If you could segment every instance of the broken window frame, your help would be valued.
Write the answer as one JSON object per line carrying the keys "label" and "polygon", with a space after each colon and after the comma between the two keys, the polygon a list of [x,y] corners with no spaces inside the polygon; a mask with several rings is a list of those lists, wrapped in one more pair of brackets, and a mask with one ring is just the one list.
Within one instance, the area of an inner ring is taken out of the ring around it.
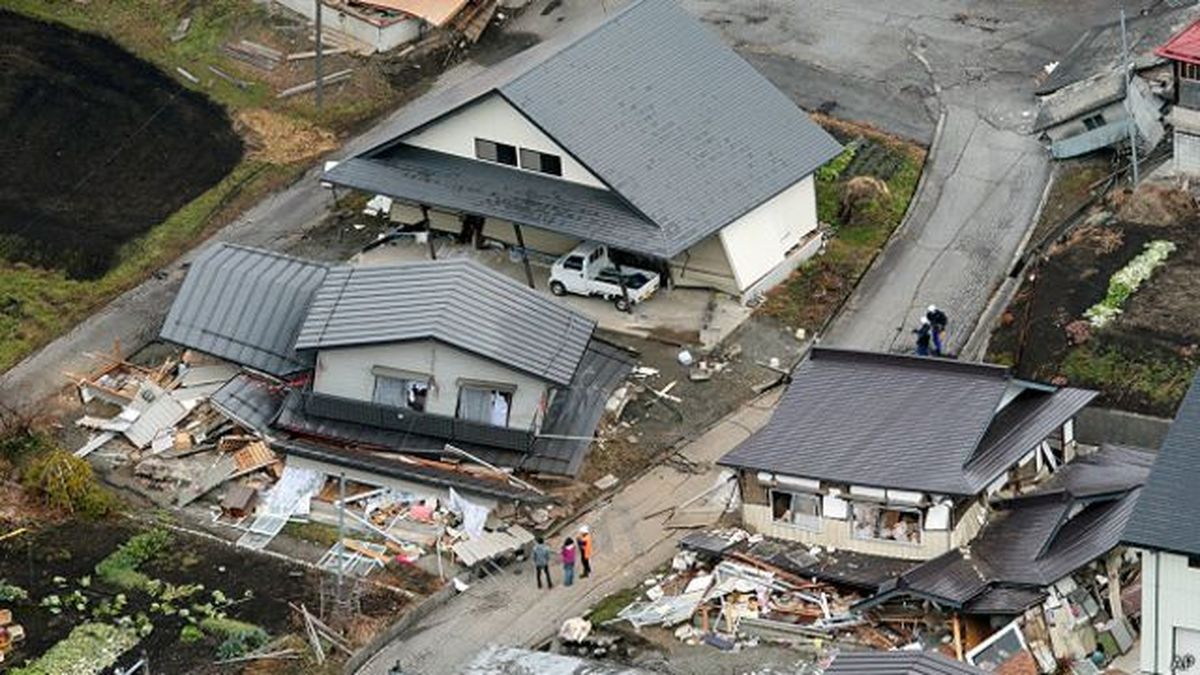
{"label": "broken window frame", "polygon": [[[456,418],[476,423],[507,428],[511,421],[512,409],[516,387],[508,384],[464,380],[459,383],[455,414]],[[469,408],[464,408],[464,392],[481,392],[489,396],[491,401],[486,419],[480,419],[476,416],[466,414]],[[506,404],[503,424],[498,424],[494,415],[496,408],[496,397],[502,398]]]}
{"label": "broken window frame", "polygon": [[[373,372],[374,380],[372,395],[372,403],[398,408],[402,407],[418,412],[425,412],[427,407],[430,384],[428,378],[414,375],[391,372],[381,372],[377,369]],[[395,393],[403,392],[402,397],[404,401],[398,401],[394,396],[381,396],[381,383],[385,383]]]}
{"label": "broken window frame", "polygon": [[[810,532],[820,532],[822,516],[822,495],[776,488],[769,488],[768,493],[768,502],[773,523]],[[776,500],[777,496],[790,498],[790,504],[784,515],[791,513],[791,520],[777,515],[776,508]],[[801,520],[797,521],[796,505],[797,499],[808,501],[813,505],[812,514],[800,514]]]}
{"label": "broken window frame", "polygon": [[[855,500],[850,503],[849,522],[851,538],[858,541],[870,541],[911,546],[921,546],[924,542],[924,514],[921,508],[900,506],[892,504],[859,500]],[[888,511],[895,512],[912,516],[916,516],[916,529],[908,531],[916,533],[916,540],[902,540],[889,536],[881,536],[881,520]],[[876,521],[872,526],[873,536],[861,534],[858,525],[860,521],[859,508],[872,508],[877,510]]]}
{"label": "broken window frame", "polygon": [[518,146],[476,137],[474,142],[476,158],[482,160],[514,167],[518,167]]}

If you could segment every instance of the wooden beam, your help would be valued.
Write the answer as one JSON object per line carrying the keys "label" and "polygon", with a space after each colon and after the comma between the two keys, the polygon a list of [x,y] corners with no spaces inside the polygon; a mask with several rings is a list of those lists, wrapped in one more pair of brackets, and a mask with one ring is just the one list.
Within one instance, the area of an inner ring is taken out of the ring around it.
{"label": "wooden beam", "polygon": [[960,661],[964,661],[964,655],[962,639],[962,633],[959,614],[957,612],[953,614],[952,623],[953,636],[956,658]]}
{"label": "wooden beam", "polygon": [[528,284],[531,289],[536,289],[528,256],[527,248],[525,244],[521,227],[518,223],[514,222],[513,225],[517,241],[521,249],[521,256],[524,269]]}

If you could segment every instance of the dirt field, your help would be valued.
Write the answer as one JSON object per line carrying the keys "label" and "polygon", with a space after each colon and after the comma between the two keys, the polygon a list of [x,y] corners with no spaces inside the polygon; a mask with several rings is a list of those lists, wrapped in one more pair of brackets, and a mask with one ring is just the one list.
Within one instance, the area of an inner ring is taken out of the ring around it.
{"label": "dirt field", "polygon": [[[1200,308],[1200,292],[1194,282],[1200,272],[1200,221],[1195,214],[1171,224],[1134,223],[1120,218],[1106,224],[1083,225],[1049,249],[1048,257],[1030,267],[1022,286],[993,334],[988,359],[1014,365],[1020,376],[1100,389],[1101,405],[1170,417],[1187,387],[1196,364],[1196,344],[1200,342],[1200,325],[1193,320]],[[1179,247],[1127,301],[1121,314],[1109,325],[1099,329],[1085,328],[1084,311],[1105,297],[1110,277],[1141,252],[1147,241],[1167,239]]]}
{"label": "dirt field", "polygon": [[[180,612],[164,617],[155,600],[143,591],[107,587],[95,570],[96,565],[142,529],[127,522],[73,522],[0,542],[0,579],[24,589],[30,598],[11,605],[15,621],[25,626],[28,637],[9,657],[16,664],[36,657],[67,636],[75,625],[84,620],[97,620],[94,614],[105,600],[112,601],[120,591],[128,598],[123,615],[147,614],[155,627],[117,665],[128,666],[145,651],[156,673],[239,673],[244,666],[214,665],[220,637],[210,634],[194,641],[181,639],[181,630],[190,623]],[[230,618],[264,629],[273,640],[300,629],[287,603],[302,603],[315,612],[319,604],[320,575],[307,568],[252,553],[224,544],[175,532],[166,551],[138,569],[147,576],[173,585],[203,584],[203,590],[173,603],[181,609],[212,601],[216,590],[230,600],[225,610]],[[362,597],[362,617],[368,623],[385,626],[401,614],[407,601],[386,591],[372,590]],[[58,614],[42,604],[49,596],[68,598],[77,590],[86,598],[86,610],[79,612],[66,601]],[[302,660],[272,672],[313,672]]]}
{"label": "dirt field", "polygon": [[120,245],[143,233],[221,180],[241,159],[242,144],[221,108],[202,96],[184,88],[158,70],[102,38],[0,11],[0,38],[7,47],[0,59],[5,75],[0,81],[0,124],[5,128],[4,155],[11,159],[0,165],[0,252],[6,259],[66,270],[72,278],[95,278],[107,271]]}

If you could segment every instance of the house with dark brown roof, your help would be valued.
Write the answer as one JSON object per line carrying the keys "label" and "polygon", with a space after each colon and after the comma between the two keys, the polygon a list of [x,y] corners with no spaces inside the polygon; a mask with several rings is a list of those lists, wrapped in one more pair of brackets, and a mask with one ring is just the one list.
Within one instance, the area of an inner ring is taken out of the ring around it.
{"label": "house with dark brown roof", "polygon": [[972,540],[989,518],[989,499],[1026,493],[1077,457],[1074,418],[1095,396],[1095,392],[1014,378],[1004,366],[816,347],[793,371],[792,381],[767,425],[719,460],[739,473],[744,526],[769,536],[881,556],[918,560],[930,560]]}

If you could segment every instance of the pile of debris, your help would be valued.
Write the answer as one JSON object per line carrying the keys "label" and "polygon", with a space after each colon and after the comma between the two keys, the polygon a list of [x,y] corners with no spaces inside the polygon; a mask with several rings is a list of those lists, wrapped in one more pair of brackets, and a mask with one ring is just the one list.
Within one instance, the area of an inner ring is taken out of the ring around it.
{"label": "pile of debris", "polygon": [[7,654],[14,649],[17,643],[22,641],[25,637],[24,629],[21,625],[13,623],[13,616],[11,610],[0,608],[0,663],[4,662]]}

